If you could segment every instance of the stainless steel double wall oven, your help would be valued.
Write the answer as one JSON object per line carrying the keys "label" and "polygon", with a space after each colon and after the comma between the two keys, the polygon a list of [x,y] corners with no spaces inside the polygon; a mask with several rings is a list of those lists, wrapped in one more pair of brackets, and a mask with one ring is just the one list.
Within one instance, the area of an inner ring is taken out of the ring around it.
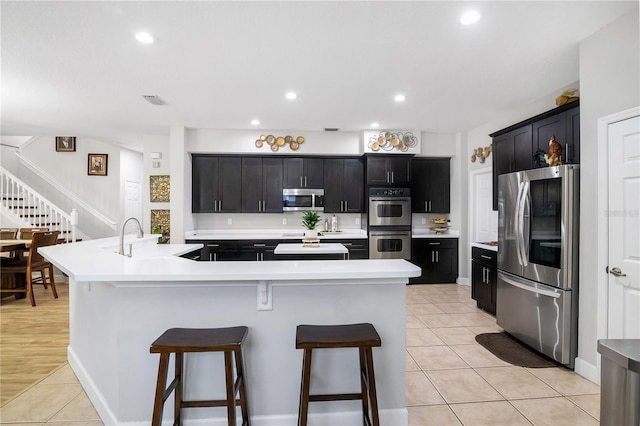
{"label": "stainless steel double wall oven", "polygon": [[409,188],[369,188],[368,220],[369,234],[369,259],[402,259],[411,260],[411,201]]}

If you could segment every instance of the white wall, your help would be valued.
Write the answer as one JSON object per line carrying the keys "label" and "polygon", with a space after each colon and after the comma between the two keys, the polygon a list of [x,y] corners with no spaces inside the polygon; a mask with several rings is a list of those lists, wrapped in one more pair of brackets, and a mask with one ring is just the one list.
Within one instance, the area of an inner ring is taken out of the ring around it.
{"label": "white wall", "polygon": [[[121,161],[120,148],[113,144],[78,136],[76,140],[76,152],[55,152],[55,136],[39,136],[22,145],[21,154],[57,180],[61,185],[110,219],[117,223],[121,213]],[[79,215],[79,229],[90,238],[98,238],[115,235],[118,233],[95,218],[67,198],[51,183],[44,181],[24,165],[20,163],[12,153],[15,149],[3,145],[11,143],[11,138],[3,136],[2,165],[26,183],[62,209],[70,212],[72,208],[77,208]],[[88,176],[88,153],[108,155],[107,176]]]}
{"label": "white wall", "polygon": [[587,376],[597,370],[597,346],[598,332],[597,315],[599,303],[597,297],[599,285],[607,279],[604,269],[607,263],[606,253],[607,241],[606,232],[598,232],[607,221],[604,211],[599,211],[597,205],[602,198],[606,204],[607,190],[605,181],[597,179],[602,168],[607,168],[598,155],[597,122],[598,118],[640,105],[640,41],[637,3],[636,10],[626,15],[584,40],[580,44],[581,120],[581,200],[580,281],[579,360],[576,364],[576,371],[583,370]]}
{"label": "white wall", "polygon": [[[170,175],[171,160],[169,135],[144,135],[143,140],[144,151],[143,158],[143,164],[144,176],[142,179],[142,199],[143,213],[142,224],[144,232],[151,232],[151,209],[170,209],[170,202],[150,202],[150,176]],[[151,153],[160,153],[161,159],[151,159]],[[156,166],[154,168],[154,161]]]}

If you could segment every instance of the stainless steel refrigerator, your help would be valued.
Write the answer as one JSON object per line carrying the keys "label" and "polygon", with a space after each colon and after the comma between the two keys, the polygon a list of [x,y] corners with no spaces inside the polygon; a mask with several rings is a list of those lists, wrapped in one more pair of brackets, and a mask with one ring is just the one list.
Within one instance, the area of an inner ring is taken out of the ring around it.
{"label": "stainless steel refrigerator", "polygon": [[573,369],[577,352],[578,282],[579,194],[579,165],[562,165],[507,174],[499,176],[498,208],[499,216],[498,275],[496,309],[497,322],[506,332],[540,352]]}

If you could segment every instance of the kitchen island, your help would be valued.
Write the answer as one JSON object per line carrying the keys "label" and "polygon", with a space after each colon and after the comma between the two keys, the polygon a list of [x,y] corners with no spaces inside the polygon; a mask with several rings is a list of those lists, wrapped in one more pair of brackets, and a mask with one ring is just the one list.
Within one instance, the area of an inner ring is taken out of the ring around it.
{"label": "kitchen island", "polygon": [[[178,256],[200,247],[196,245],[156,245],[153,236],[139,240],[127,235],[125,246],[132,244],[132,258],[116,254],[117,239],[98,240],[41,248],[42,254],[69,276],[70,334],[68,360],[105,425],[146,425],[150,422],[159,357],[149,353],[149,345],[166,329],[174,327],[208,328],[245,325],[250,328],[244,351],[250,415],[254,425],[296,425],[303,351],[295,350],[295,329],[298,324],[327,324],[371,322],[382,338],[382,347],[373,349],[381,424],[406,425],[405,388],[405,286],[409,278],[420,274],[419,268],[403,260],[224,262],[195,262]],[[357,392],[359,388],[357,351],[342,349],[319,352],[314,358],[314,393]],[[224,372],[221,354],[194,354],[186,357],[187,398],[216,398],[224,394]],[[356,401],[331,402],[310,405],[310,423],[326,425],[361,425],[360,403]],[[183,415],[187,422],[210,425],[227,424],[223,408],[186,409]],[[172,417],[172,403],[166,402],[165,418]]]}

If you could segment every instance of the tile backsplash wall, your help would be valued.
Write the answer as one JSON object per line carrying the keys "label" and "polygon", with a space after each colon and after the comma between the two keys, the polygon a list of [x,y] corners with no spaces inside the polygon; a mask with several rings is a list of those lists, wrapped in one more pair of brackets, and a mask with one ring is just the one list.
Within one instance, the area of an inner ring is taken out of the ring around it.
{"label": "tile backsplash wall", "polygon": [[[194,222],[194,229],[199,230],[240,229],[293,229],[298,230],[303,228],[301,222],[303,212],[286,212],[284,213],[275,213],[271,214],[265,213],[207,213],[193,214]],[[338,218],[338,223],[339,229],[362,229],[366,230],[367,225],[366,220],[366,214],[354,213],[349,214],[335,214]],[[333,214],[320,212],[321,221],[317,228],[318,230],[322,230],[324,226],[324,220],[328,219],[330,224]]]}

